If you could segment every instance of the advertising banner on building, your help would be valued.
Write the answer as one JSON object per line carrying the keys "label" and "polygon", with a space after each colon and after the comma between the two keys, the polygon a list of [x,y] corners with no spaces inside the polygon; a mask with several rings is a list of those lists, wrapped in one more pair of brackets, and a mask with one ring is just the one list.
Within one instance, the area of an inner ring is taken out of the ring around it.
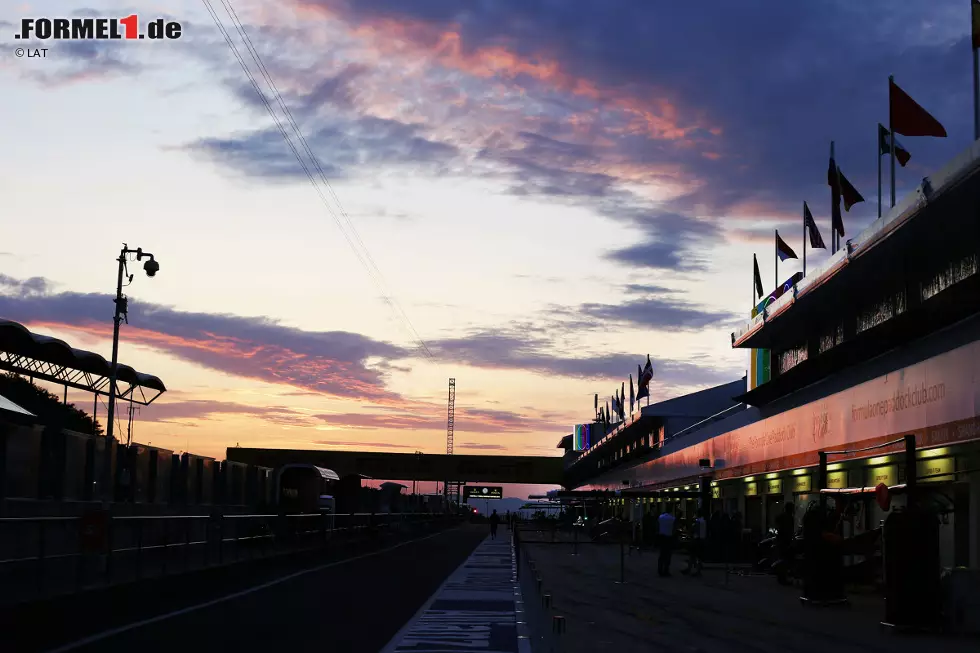
{"label": "advertising banner on building", "polygon": [[980,368],[980,341],[967,345],[853,387],[812,403],[789,410],[665,456],[616,473],[616,477],[645,485],[699,474],[699,459],[707,458],[712,461],[719,479],[817,464],[817,452],[821,450],[854,448],[882,444],[908,434],[916,434],[918,447],[933,447],[980,438],[980,382],[976,370]]}
{"label": "advertising banner on building", "polygon": [[574,426],[573,445],[573,450],[578,452],[586,450],[590,448],[594,442],[593,435],[594,424],[579,424]]}
{"label": "advertising banner on building", "polygon": [[503,499],[503,486],[464,486],[464,501],[468,501],[474,499]]}

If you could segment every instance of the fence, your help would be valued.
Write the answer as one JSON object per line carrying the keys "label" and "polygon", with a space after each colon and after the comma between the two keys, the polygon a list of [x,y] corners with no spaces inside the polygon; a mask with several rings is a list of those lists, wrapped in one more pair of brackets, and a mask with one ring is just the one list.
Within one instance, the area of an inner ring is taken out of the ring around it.
{"label": "fence", "polygon": [[618,547],[620,551],[620,573],[618,582],[626,582],[625,557],[632,554],[634,549],[625,537],[601,538],[592,538],[580,532],[583,528],[572,526],[570,530],[557,528],[552,525],[516,524],[512,533],[519,583],[524,601],[524,614],[533,653],[558,653],[563,650],[562,644],[565,639],[567,626],[564,615],[559,614],[554,603],[554,597],[540,574],[535,561],[529,550],[531,545],[555,545],[569,548],[572,555],[577,555],[580,546],[609,546]]}
{"label": "fence", "polygon": [[[573,557],[596,547],[617,550],[618,563],[609,579],[618,585],[630,582],[627,560],[635,555],[650,555],[649,564],[653,566],[655,553],[642,554],[645,547],[635,546],[639,541],[629,529],[629,523],[610,524],[607,531],[598,530],[591,534],[582,526],[559,527],[555,522],[517,524],[512,534],[519,581],[524,601],[525,616],[534,653],[557,653],[570,647],[567,643],[576,637],[576,624],[571,624],[572,632],[567,634],[568,625],[559,608],[563,597],[554,594],[546,578],[542,577],[533,552],[534,547],[559,547]],[[730,574],[745,574],[750,565],[716,561],[703,564],[705,569],[711,568],[724,570],[726,585]],[[686,559],[689,554],[687,537],[677,541],[673,556]],[[725,551],[723,557],[730,560],[729,553]]]}
{"label": "fence", "polygon": [[259,514],[131,516],[115,516],[102,512],[79,517],[34,517],[0,518],[0,585],[5,589],[0,595],[0,605],[39,599],[80,590],[224,565],[287,553],[319,550],[378,539],[385,533],[403,533],[456,523],[457,517],[412,513],[297,514],[291,515]]}

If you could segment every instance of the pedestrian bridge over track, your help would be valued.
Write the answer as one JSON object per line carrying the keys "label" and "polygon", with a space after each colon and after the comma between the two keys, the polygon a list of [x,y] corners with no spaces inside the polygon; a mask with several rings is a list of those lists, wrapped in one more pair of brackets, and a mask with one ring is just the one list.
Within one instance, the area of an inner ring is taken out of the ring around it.
{"label": "pedestrian bridge over track", "polygon": [[334,470],[341,477],[354,474],[359,474],[378,479],[393,480],[443,481],[464,481],[493,483],[562,484],[563,459],[559,457],[533,456],[508,456],[426,454],[344,451],[241,448],[227,448],[226,460],[272,468],[294,463],[309,463]]}

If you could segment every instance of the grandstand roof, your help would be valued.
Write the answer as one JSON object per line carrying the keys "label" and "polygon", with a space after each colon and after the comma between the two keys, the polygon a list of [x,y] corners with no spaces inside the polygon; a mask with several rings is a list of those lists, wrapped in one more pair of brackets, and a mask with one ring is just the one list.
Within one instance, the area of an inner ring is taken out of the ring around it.
{"label": "grandstand roof", "polygon": [[[0,369],[99,394],[108,395],[111,366],[100,354],[74,348],[63,341],[52,337],[34,333],[21,324],[13,321],[0,319]],[[117,398],[147,406],[167,389],[159,377],[139,372],[127,365],[117,363]]]}

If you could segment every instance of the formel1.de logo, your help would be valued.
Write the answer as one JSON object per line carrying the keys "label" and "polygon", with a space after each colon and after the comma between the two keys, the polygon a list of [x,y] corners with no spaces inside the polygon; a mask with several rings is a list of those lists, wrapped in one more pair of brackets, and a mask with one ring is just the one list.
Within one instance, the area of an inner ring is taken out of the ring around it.
{"label": "formel1.de logo", "polygon": [[61,18],[37,17],[21,19],[21,28],[19,33],[15,34],[15,39],[33,40],[135,40],[140,39],[163,40],[176,40],[182,36],[182,27],[180,22],[158,18],[142,21],[138,15],[133,14],[122,18]]}

